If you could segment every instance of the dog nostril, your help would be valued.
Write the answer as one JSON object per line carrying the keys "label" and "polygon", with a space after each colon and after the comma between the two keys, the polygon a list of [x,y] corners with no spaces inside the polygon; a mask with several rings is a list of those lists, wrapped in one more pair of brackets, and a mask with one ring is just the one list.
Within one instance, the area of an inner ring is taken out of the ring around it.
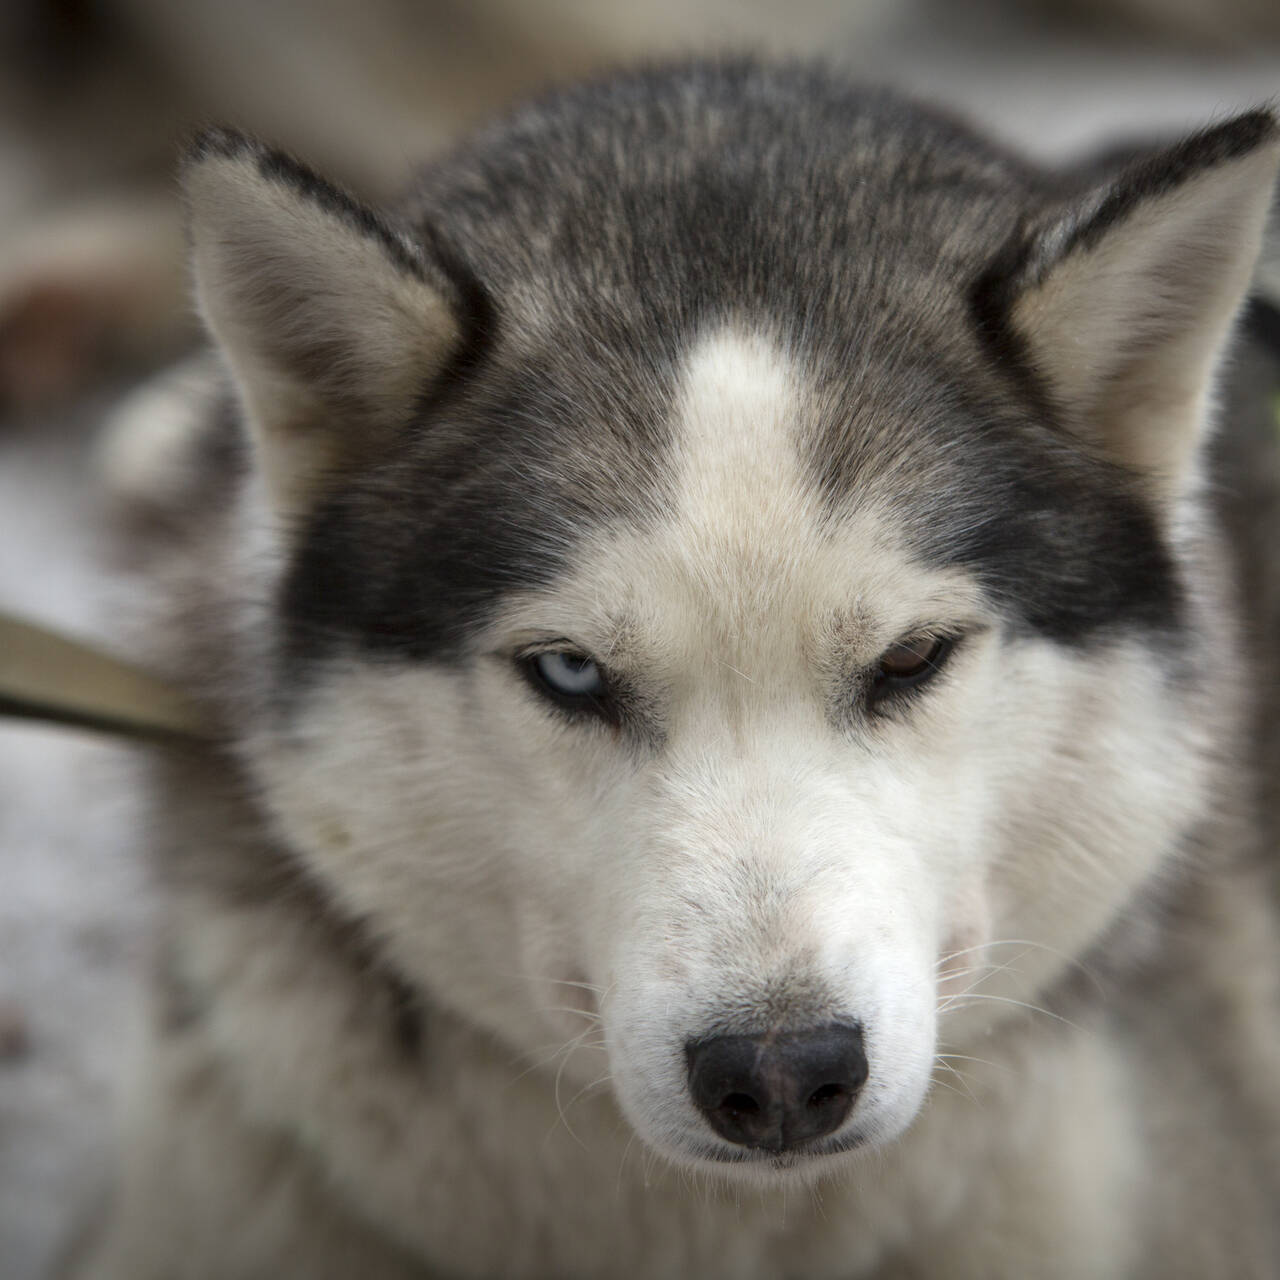
{"label": "dog nostril", "polygon": [[847,1097],[847,1092],[840,1084],[826,1084],[812,1093],[806,1103],[811,1108],[819,1108],[830,1105]]}
{"label": "dog nostril", "polygon": [[755,1036],[723,1036],[688,1044],[687,1053],[691,1096],[713,1130],[730,1143],[779,1152],[833,1132],[844,1122],[868,1073],[860,1029],[835,1024],[806,1032],[772,1033]]}

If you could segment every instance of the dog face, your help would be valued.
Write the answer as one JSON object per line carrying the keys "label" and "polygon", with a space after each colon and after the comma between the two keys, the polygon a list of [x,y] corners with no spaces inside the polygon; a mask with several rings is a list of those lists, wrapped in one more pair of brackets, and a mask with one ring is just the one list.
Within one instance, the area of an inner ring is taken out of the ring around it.
{"label": "dog face", "polygon": [[936,119],[796,74],[701,69],[558,99],[429,175],[433,193],[403,225],[383,222],[276,154],[222,134],[205,142],[187,169],[197,274],[204,311],[232,366],[259,462],[239,507],[276,551],[262,566],[268,699],[243,748],[282,835],[413,985],[534,1061],[547,1058],[582,1087],[605,1075],[638,1134],[677,1162],[755,1177],[811,1173],[909,1126],[929,1089],[940,1039],[961,1046],[1047,991],[1154,878],[1203,804],[1205,757],[1186,710],[1199,697],[1189,595],[1177,564],[1188,540],[1207,384],[1259,238],[1276,145],[1270,119],[1248,116],[1075,199],[1054,204],[1021,169]]}

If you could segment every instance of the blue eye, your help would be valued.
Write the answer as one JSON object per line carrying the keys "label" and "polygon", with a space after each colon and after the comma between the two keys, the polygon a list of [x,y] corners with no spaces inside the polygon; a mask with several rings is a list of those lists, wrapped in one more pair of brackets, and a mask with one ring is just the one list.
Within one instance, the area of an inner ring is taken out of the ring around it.
{"label": "blue eye", "polygon": [[531,663],[540,681],[553,693],[565,698],[572,699],[598,697],[604,693],[605,683],[601,672],[595,661],[582,654],[569,651],[548,651],[537,654]]}

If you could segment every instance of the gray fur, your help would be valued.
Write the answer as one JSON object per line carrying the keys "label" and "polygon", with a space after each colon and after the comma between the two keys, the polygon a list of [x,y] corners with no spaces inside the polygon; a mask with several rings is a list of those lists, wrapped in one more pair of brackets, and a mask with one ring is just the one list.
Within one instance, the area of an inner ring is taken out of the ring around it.
{"label": "gray fur", "polygon": [[[191,442],[189,475],[147,506],[171,535],[151,553],[164,592],[162,665],[205,705],[217,739],[154,766],[156,874],[168,893],[147,1077],[114,1213],[85,1277],[474,1276],[1270,1277],[1280,1264],[1274,827],[1246,692],[1275,645],[1241,646],[1235,572],[1202,462],[1208,398],[1261,229],[1278,131],[1260,112],[1100,179],[1042,174],[938,115],[814,70],[728,62],[631,75],[546,99],[482,133],[420,177],[402,208],[375,216],[287,158],[231,135],[213,135],[187,161],[199,289],[228,360]],[[768,1160],[699,1128],[675,1065],[697,1036],[790,1031],[839,1020],[866,1023],[870,1082],[834,1140]],[[1144,343],[1099,375],[1115,394],[1085,406],[1058,336],[1138,260],[1164,281],[1191,255],[1181,294],[1110,318]],[[598,702],[554,701],[530,665],[538,652],[587,649],[610,676]],[[271,338],[273,295],[245,291],[249,263],[289,281],[361,280],[339,298],[314,285],[289,308],[324,318],[319,346],[302,325]],[[952,644],[934,679],[886,686],[880,656],[922,628]],[[1176,358],[1196,371],[1163,410],[1180,431],[1149,438],[1133,392]],[[263,209],[264,236],[225,256],[230,208]],[[1218,447],[1217,475],[1250,476],[1273,444]],[[950,953],[976,956],[978,994],[948,995]],[[937,1082],[921,1100],[911,1090],[921,1043]],[[402,324],[379,308],[383,273],[408,315]],[[372,361],[343,361],[325,346],[344,327],[350,347]],[[278,228],[308,225],[282,269]],[[1040,932],[990,936],[988,914]],[[1253,525],[1228,521],[1237,549]]]}

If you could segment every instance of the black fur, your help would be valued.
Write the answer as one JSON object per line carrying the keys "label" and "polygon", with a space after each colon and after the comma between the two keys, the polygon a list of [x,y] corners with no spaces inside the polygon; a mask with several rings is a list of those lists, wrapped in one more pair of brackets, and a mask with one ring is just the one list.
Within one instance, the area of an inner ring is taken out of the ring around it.
{"label": "black fur", "polygon": [[[940,115],[809,67],[766,69],[742,61],[633,74],[551,97],[490,129],[424,172],[400,218],[470,310],[470,338],[448,374],[421,403],[395,454],[347,477],[318,508],[301,538],[283,596],[290,655],[311,660],[345,644],[419,659],[457,659],[498,598],[561,574],[584,530],[617,522],[643,523],[663,508],[670,426],[667,413],[682,354],[704,329],[735,318],[772,332],[823,389],[824,417],[807,425],[809,469],[833,509],[884,496],[902,511],[923,559],[971,568],[1015,624],[1067,645],[1088,644],[1122,627],[1176,634],[1181,587],[1135,478],[1093,455],[1065,432],[1007,320],[1013,291],[1038,269],[1026,229],[1061,210],[1064,179],[1040,174]],[[1271,118],[1260,112],[1133,168],[1070,241],[1084,243],[1146,196],[1256,144]],[[388,224],[281,159],[264,157],[263,170],[329,206],[409,260]]]}

